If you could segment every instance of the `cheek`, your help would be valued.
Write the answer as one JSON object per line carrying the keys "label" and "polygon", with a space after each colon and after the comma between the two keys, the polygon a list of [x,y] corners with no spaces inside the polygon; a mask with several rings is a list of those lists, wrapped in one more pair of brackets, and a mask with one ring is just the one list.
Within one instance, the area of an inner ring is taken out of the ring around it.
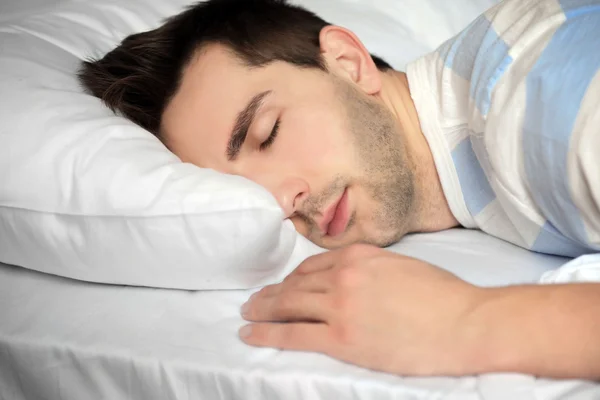
{"label": "cheek", "polygon": [[351,164],[353,157],[353,150],[345,132],[333,115],[314,112],[312,116],[290,118],[281,141],[280,156],[284,158],[284,163],[293,160],[310,169],[331,174],[341,174]]}

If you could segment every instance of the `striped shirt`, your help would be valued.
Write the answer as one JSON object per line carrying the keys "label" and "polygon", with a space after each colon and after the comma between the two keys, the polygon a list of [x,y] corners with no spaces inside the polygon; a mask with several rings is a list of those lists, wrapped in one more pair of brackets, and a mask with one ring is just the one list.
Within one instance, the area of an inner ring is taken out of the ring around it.
{"label": "striped shirt", "polygon": [[505,0],[483,14],[458,35],[445,43],[437,50],[408,65],[407,75],[424,134],[430,146],[446,197],[454,215],[463,226],[478,229],[532,251],[576,258],[563,267],[564,271],[585,268],[597,271],[596,277],[600,280],[600,0]]}

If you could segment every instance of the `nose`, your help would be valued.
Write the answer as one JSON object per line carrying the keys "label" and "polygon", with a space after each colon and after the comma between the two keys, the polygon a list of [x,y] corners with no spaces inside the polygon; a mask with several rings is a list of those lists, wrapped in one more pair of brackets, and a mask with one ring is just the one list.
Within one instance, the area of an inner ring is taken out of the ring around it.
{"label": "nose", "polygon": [[309,195],[309,185],[305,180],[298,178],[288,178],[273,190],[273,194],[284,212],[286,219],[290,217],[301,207],[302,203]]}

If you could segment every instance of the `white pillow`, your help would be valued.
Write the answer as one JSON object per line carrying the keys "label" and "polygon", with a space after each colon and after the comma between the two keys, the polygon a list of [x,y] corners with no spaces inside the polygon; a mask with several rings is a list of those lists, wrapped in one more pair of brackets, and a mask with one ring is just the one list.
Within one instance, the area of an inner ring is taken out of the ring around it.
{"label": "white pillow", "polygon": [[[321,250],[297,235],[272,196],[266,190],[247,180],[182,163],[150,134],[121,117],[115,116],[95,98],[82,93],[75,76],[81,58],[102,56],[128,34],[157,27],[164,17],[180,11],[185,2],[168,0],[105,1],[65,2],[54,8],[11,23],[3,22],[0,31],[0,261],[48,273],[94,282],[187,289],[239,289],[263,285],[280,279],[304,257]],[[304,0],[296,3],[305,4],[326,18],[356,31],[373,51],[399,67],[438,44],[468,22],[476,13],[461,15],[462,21],[448,20],[448,6],[438,13],[432,5],[444,5],[446,1],[404,1],[410,9],[402,10],[396,1]],[[473,0],[453,1],[451,6],[473,11]],[[482,12],[492,1],[484,0],[476,12]]]}

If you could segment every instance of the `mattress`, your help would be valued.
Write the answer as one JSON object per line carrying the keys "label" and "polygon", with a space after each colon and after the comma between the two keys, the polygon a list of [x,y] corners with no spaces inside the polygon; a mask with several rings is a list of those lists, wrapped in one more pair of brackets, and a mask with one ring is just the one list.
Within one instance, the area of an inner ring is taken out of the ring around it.
{"label": "mattress", "polygon": [[[600,385],[590,382],[571,380],[547,380],[519,374],[493,374],[455,378],[440,377],[424,378],[398,377],[351,366],[319,354],[283,351],[248,347],[238,339],[237,331],[243,324],[238,308],[249,297],[250,291],[194,292],[94,284],[57,277],[7,265],[0,265],[0,400],[161,399],[259,400],[404,399],[470,399],[503,400],[600,399]],[[531,253],[476,231],[458,229],[429,235],[414,235],[391,247],[392,251],[416,256],[437,264],[478,285],[487,286],[534,282],[545,272],[563,263],[563,259]]]}

